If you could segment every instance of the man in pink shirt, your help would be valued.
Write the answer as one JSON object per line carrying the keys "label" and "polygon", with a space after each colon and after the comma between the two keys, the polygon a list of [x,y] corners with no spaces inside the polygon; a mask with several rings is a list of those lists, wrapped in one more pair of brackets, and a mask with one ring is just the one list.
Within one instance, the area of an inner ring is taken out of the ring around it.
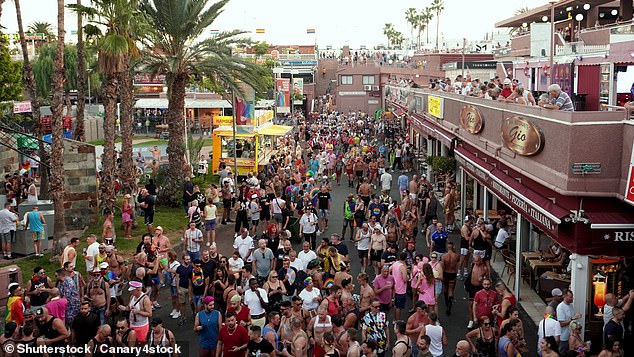
{"label": "man in pink shirt", "polygon": [[391,307],[391,303],[394,296],[394,287],[395,283],[394,279],[390,274],[390,268],[388,265],[384,265],[381,270],[380,274],[376,276],[372,284],[374,289],[376,299],[380,304],[380,311],[381,311],[387,314],[390,312]]}
{"label": "man in pink shirt", "polygon": [[491,289],[491,281],[487,278],[482,279],[482,289],[475,294],[473,302],[473,312],[472,321],[477,322],[479,317],[483,316],[487,316],[493,322],[493,306],[497,304],[498,300],[497,293]]}
{"label": "man in pink shirt", "polygon": [[67,299],[60,297],[60,293],[57,287],[50,290],[50,300],[45,306],[49,312],[49,314],[61,320],[65,323],[66,315],[66,311],[68,303]]}
{"label": "man in pink shirt", "polygon": [[401,310],[405,308],[405,306],[407,299],[407,289],[408,277],[406,265],[407,253],[401,252],[397,261],[392,264],[391,269],[391,274],[394,280],[395,302],[394,304],[396,309],[395,312],[395,319],[400,321]]}

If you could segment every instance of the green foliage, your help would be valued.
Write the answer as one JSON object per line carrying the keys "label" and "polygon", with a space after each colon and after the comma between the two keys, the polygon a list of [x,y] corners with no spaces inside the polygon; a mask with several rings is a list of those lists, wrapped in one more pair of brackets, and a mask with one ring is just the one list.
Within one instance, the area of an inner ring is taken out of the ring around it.
{"label": "green foliage", "polygon": [[45,36],[45,41],[48,42],[53,41],[57,38],[56,37],[53,30],[53,25],[50,23],[46,22],[42,22],[36,21],[28,26],[28,32],[33,33],[43,33]]}
{"label": "green foliage", "polygon": [[3,40],[0,44],[0,68],[3,70],[0,70],[0,102],[11,101],[20,99],[23,91],[22,82],[22,76],[21,71],[22,67],[21,63],[12,61],[8,48],[5,42]]}
{"label": "green foliage", "polygon": [[426,163],[432,167],[433,172],[439,175],[443,175],[453,170],[455,170],[456,166],[456,162],[455,158],[451,157],[441,156],[428,156],[426,159]]}
{"label": "green foliage", "polygon": [[[194,140],[192,134],[188,130],[188,140],[189,156],[192,163],[197,163],[202,149],[205,143],[205,138],[201,134],[198,138]],[[197,166],[193,165],[195,167]]]}
{"label": "green foliage", "polygon": [[[54,42],[42,46],[39,51],[39,55],[33,63],[33,70],[36,83],[37,93],[40,98],[49,98],[51,94],[53,73],[54,69],[54,60],[56,48],[56,43]],[[77,50],[75,45],[66,45],[64,51],[64,66],[66,78],[65,87],[65,91],[76,90],[77,86]]]}
{"label": "green foliage", "polygon": [[253,46],[253,49],[256,56],[262,56],[268,53],[269,51],[269,45],[266,41],[263,41],[259,42]]}

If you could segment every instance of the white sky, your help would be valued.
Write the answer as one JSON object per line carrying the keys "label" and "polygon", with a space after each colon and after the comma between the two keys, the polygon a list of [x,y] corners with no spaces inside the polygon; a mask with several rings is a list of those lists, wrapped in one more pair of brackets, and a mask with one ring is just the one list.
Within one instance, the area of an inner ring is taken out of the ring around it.
{"label": "white sky", "polygon": [[[361,45],[371,46],[387,42],[382,30],[385,23],[391,23],[408,38],[410,34],[410,28],[404,18],[405,11],[411,7],[420,9],[431,4],[431,0],[324,0],[309,2],[305,1],[269,0],[231,0],[212,28],[222,30],[239,29],[252,32],[253,39],[281,45],[318,43],[322,49],[328,44],[337,48],[345,44],[357,49]],[[515,11],[524,6],[531,8],[547,4],[547,0],[510,0],[505,1],[493,0],[445,0],[445,10],[441,13],[440,32],[447,39],[457,39],[465,37],[471,40],[483,39],[487,32],[506,30],[494,28],[494,23],[512,16]],[[35,21],[42,21],[56,24],[56,0],[21,0],[23,23],[27,26]],[[4,33],[18,32],[13,1],[7,0],[4,4],[0,22],[5,28]],[[68,10],[65,18],[68,41],[72,30],[76,30],[76,19]],[[431,22],[430,42],[435,40],[436,19]],[[310,35],[306,33],[306,28],[316,28],[316,34]],[[255,28],[265,28],[265,34],[255,34]],[[77,3],[73,0],[67,0],[66,3]]]}

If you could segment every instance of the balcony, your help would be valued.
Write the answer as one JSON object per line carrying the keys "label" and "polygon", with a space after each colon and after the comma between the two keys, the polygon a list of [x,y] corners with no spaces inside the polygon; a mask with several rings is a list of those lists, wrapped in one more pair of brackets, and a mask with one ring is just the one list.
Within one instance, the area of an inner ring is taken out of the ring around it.
{"label": "balcony", "polygon": [[[554,111],[538,107],[493,101],[485,99],[423,89],[414,89],[398,87],[391,87],[390,96],[385,100],[398,102],[406,108],[411,108],[428,123],[434,124],[457,136],[457,138],[477,148],[531,179],[563,195],[584,195],[610,197],[621,195],[624,191],[631,152],[631,139],[634,135],[634,122],[627,119],[625,111],[579,112]],[[530,124],[542,141],[541,149],[531,155],[522,155],[503,142],[502,135],[503,122],[508,118],[518,117]],[[472,106],[479,114],[483,123],[482,131],[472,135],[461,123],[461,111],[467,106]],[[600,163],[601,173],[586,175],[573,172],[573,164],[588,163]],[[430,115],[427,106],[429,96],[436,97],[434,101],[436,108],[442,107],[442,119]]]}
{"label": "balcony", "polygon": [[522,35],[517,36],[511,39],[511,46],[510,55],[516,57],[522,57],[530,55],[531,45],[531,37],[530,32]]}
{"label": "balcony", "polygon": [[605,44],[600,44],[590,45],[583,42],[570,42],[563,45],[557,45],[556,48],[556,52],[555,52],[557,56],[570,55],[575,55],[597,53],[607,53],[609,50],[609,45]]}

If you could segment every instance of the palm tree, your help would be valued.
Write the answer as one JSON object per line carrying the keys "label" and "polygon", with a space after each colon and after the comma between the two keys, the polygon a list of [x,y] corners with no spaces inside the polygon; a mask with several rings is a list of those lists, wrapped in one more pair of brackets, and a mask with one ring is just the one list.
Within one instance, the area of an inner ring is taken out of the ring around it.
{"label": "palm tree", "polygon": [[[76,122],[74,134],[74,140],[83,141],[85,140],[84,118],[85,111],[86,87],[87,76],[83,34],[83,18],[85,15],[79,12],[77,14],[77,47],[76,45],[77,53],[77,109]],[[82,7],[82,0],[77,0],[77,5]]]}
{"label": "palm tree", "polygon": [[56,37],[53,31],[53,25],[47,22],[42,22],[36,21],[28,26],[28,31],[31,33],[40,33],[44,34],[44,40],[41,42],[49,42],[54,41]]}
{"label": "palm tree", "polygon": [[416,28],[418,16],[417,11],[415,8],[410,8],[405,12],[405,16],[406,20],[410,26],[410,33],[411,35],[410,40],[413,45],[414,41],[414,29]]}
{"label": "palm tree", "polygon": [[62,252],[61,239],[66,233],[64,199],[65,194],[64,181],[64,148],[63,125],[63,103],[65,75],[64,66],[64,39],[65,35],[64,24],[64,0],[57,0],[57,40],[56,53],[54,61],[53,88],[53,99],[51,108],[52,114],[52,136],[53,138],[51,148],[51,179],[50,181],[51,191],[54,207],[55,228],[52,256],[57,256]]}
{"label": "palm tree", "polygon": [[416,16],[414,20],[414,26],[417,32],[417,36],[416,47],[418,49],[420,49],[420,40],[422,31],[425,31],[427,25],[425,21],[425,15],[426,14],[422,13]]}
{"label": "palm tree", "polygon": [[[69,6],[78,12],[87,14],[92,23],[86,26],[86,32],[95,36],[95,43],[98,50],[98,68],[104,76],[104,80],[102,84],[102,97],[104,108],[104,152],[102,162],[103,175],[100,182],[101,188],[101,204],[103,211],[113,212],[116,200],[114,188],[115,172],[115,135],[117,100],[117,92],[121,83],[121,78],[128,69],[127,61],[130,55],[138,53],[132,36],[134,32],[133,27],[144,22],[140,15],[137,1],[123,0],[92,0],[92,7],[83,6],[75,4]],[[122,136],[124,140],[122,144],[122,158],[132,157],[131,131]],[[121,108],[127,108],[132,105],[122,101],[125,99],[131,101],[131,96],[122,96]],[[134,172],[127,178],[122,171],[119,176],[127,180],[134,180]],[[127,77],[123,76],[124,80],[128,83]]]}
{"label": "palm tree", "polygon": [[423,21],[425,25],[424,25],[426,33],[426,44],[429,44],[429,24],[433,18],[434,16],[432,7],[426,7],[423,11],[423,13],[421,21]]}
{"label": "palm tree", "polygon": [[394,30],[394,26],[390,23],[386,23],[384,26],[383,30],[383,34],[386,36],[388,41],[387,46],[388,50],[390,47],[391,41]]}
{"label": "palm tree", "polygon": [[212,38],[196,40],[211,26],[222,11],[228,0],[221,0],[212,4],[207,0],[142,0],[141,6],[149,21],[151,32],[144,38],[146,51],[144,59],[147,67],[152,73],[166,75],[169,103],[168,110],[169,140],[168,145],[169,163],[168,182],[159,194],[159,200],[167,204],[176,206],[180,201],[182,184],[185,176],[190,174],[190,169],[186,166],[184,147],[184,118],[185,88],[192,75],[203,75],[218,81],[225,81],[235,93],[243,93],[237,84],[238,80],[257,88],[262,87],[262,66],[232,56],[231,47],[242,42],[236,37],[244,33],[240,31],[232,31],[220,33]]}
{"label": "palm tree", "polygon": [[[522,28],[521,26],[516,26],[518,27],[513,27],[509,29],[509,34],[512,38],[513,37],[519,33]],[[527,12],[530,10],[528,7],[523,7],[518,9],[514,12],[513,16],[517,16]]]}
{"label": "palm tree", "polygon": [[[22,18],[20,0],[14,0],[21,48],[23,57],[23,76],[28,99],[31,101],[32,113],[34,121],[34,132],[37,137],[42,138],[40,103],[37,93],[33,69],[29,58],[27,44],[25,36]],[[40,196],[47,199],[49,186],[48,177],[48,171],[45,167],[41,170],[40,191]],[[39,141],[38,151],[41,162],[48,163],[48,154],[45,149],[42,141]]]}
{"label": "palm tree", "polygon": [[432,4],[431,5],[432,10],[435,12],[436,20],[436,49],[439,50],[439,22],[440,14],[444,9],[444,0],[433,0]]}

